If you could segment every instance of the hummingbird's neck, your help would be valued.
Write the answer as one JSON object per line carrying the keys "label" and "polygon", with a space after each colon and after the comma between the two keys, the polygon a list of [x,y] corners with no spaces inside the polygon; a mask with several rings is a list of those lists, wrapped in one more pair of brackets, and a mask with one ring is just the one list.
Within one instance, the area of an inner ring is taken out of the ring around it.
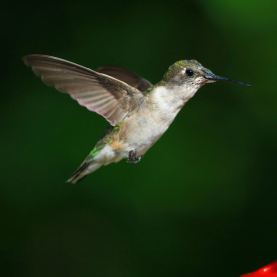
{"label": "hummingbird's neck", "polygon": [[197,89],[193,87],[181,86],[170,86],[166,84],[158,84],[158,85],[154,87],[154,88],[150,94],[151,101],[161,112],[168,113],[168,115],[171,115],[175,117],[180,110],[188,100],[192,97],[193,97],[197,90]]}

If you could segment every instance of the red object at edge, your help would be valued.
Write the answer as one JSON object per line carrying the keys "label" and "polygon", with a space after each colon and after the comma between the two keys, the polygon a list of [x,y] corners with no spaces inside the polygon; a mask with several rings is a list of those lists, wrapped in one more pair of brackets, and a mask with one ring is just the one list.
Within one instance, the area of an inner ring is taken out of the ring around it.
{"label": "red object at edge", "polygon": [[276,261],[254,272],[247,274],[241,275],[241,277],[277,277],[277,261]]}

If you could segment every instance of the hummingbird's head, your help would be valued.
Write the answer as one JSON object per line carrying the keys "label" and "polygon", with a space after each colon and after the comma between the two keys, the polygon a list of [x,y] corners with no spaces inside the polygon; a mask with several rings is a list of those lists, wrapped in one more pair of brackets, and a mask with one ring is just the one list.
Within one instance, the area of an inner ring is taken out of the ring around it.
{"label": "hummingbird's head", "polygon": [[169,85],[186,87],[194,90],[198,90],[202,86],[208,83],[212,83],[218,81],[227,81],[243,85],[249,86],[250,85],[239,81],[232,80],[226,77],[219,76],[214,74],[213,72],[206,68],[197,61],[195,60],[182,60],[177,62],[170,66],[168,70],[164,76],[163,80]]}

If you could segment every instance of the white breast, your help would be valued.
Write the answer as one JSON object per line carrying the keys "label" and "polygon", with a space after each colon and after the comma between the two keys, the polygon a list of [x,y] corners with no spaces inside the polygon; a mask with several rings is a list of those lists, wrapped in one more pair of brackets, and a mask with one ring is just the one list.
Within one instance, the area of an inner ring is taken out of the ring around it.
{"label": "white breast", "polygon": [[129,149],[136,149],[136,151],[142,155],[155,143],[168,128],[184,104],[186,102],[195,94],[191,92],[172,88],[169,89],[163,86],[154,89],[147,98],[144,104],[139,111],[128,120],[128,133],[127,140],[129,145]]}

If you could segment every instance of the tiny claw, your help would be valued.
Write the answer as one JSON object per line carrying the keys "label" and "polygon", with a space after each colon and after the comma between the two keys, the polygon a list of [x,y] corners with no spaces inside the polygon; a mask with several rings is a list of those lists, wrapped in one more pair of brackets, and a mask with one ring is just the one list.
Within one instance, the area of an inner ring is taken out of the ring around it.
{"label": "tiny claw", "polygon": [[130,163],[134,164],[138,163],[141,159],[141,156],[137,156],[137,154],[135,150],[131,150],[130,152],[129,150],[128,158],[127,162]]}

